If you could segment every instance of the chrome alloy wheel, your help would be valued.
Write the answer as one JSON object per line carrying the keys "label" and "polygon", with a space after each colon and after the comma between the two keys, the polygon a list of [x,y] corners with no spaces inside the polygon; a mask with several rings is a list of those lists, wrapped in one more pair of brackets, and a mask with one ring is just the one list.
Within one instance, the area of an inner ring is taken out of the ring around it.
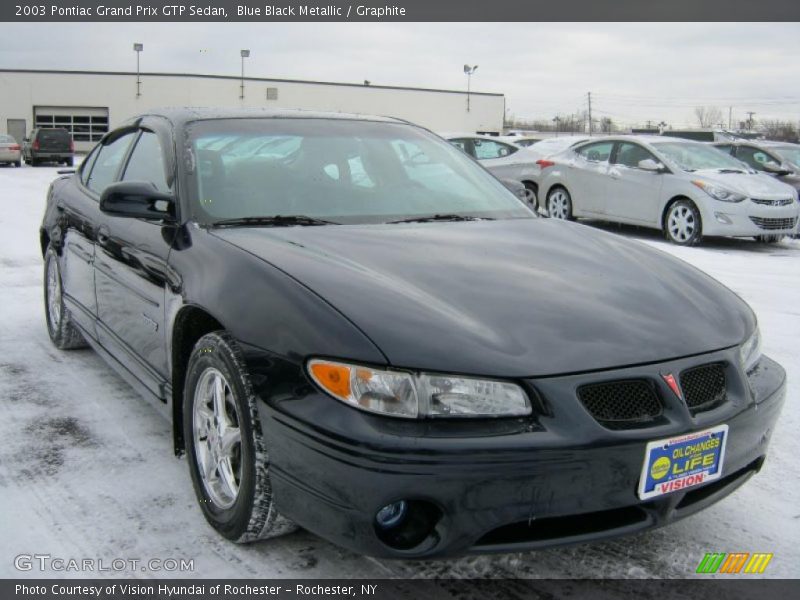
{"label": "chrome alloy wheel", "polygon": [[675,241],[681,242],[685,242],[692,238],[697,230],[697,223],[696,216],[693,210],[684,204],[678,204],[671,209],[669,213],[667,226],[669,234]]}
{"label": "chrome alloy wheel", "polygon": [[548,213],[551,218],[566,220],[569,215],[569,197],[563,189],[557,189],[548,195]]}
{"label": "chrome alloy wheel", "polygon": [[236,502],[242,475],[242,456],[240,418],[231,387],[221,372],[215,368],[209,367],[202,374],[195,388],[193,414],[194,448],[199,472],[205,489],[214,505],[219,509],[228,509]]}
{"label": "chrome alloy wheel", "polygon": [[61,287],[60,277],[58,272],[58,268],[55,257],[51,256],[48,260],[47,269],[47,309],[51,327],[54,331],[59,329],[61,321],[62,306]]}

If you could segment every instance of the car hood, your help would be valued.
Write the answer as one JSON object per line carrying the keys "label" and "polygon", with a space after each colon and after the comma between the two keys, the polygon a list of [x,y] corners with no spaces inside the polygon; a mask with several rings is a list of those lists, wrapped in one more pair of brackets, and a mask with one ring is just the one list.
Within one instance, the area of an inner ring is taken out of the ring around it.
{"label": "car hood", "polygon": [[654,362],[712,351],[741,343],[754,326],[753,313],[741,299],[719,283],[689,265],[645,245],[581,225],[546,219],[382,225],[350,225],[306,227],[219,229],[214,234],[284,271],[334,306],[368,336],[394,366],[435,371],[514,377],[539,376],[603,369]]}
{"label": "car hood", "polygon": [[699,170],[688,174],[694,179],[700,179],[726,188],[752,198],[769,199],[787,198],[792,196],[792,190],[784,183],[769,175],[761,173],[721,173],[717,170]]}

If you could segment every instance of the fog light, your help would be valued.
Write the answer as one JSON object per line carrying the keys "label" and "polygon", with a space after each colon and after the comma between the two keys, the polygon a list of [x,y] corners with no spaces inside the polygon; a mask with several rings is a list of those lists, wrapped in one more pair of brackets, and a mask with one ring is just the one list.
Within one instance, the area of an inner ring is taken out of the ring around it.
{"label": "fog light", "polygon": [[715,212],[715,217],[717,221],[723,224],[730,225],[732,224],[732,221],[726,214],[718,212]]}
{"label": "fog light", "polygon": [[405,518],[408,511],[408,505],[405,500],[401,500],[385,506],[378,510],[375,517],[377,525],[383,529],[388,529],[393,528],[402,523]]}

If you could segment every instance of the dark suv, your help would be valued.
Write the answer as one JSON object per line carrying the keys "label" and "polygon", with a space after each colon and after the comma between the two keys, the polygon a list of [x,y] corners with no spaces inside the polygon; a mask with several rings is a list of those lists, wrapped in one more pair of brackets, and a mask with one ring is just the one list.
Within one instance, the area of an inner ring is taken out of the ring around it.
{"label": "dark suv", "polygon": [[44,162],[51,162],[62,163],[67,166],[73,166],[74,158],[74,145],[71,134],[65,129],[32,129],[30,136],[23,141],[23,159],[26,164],[37,166]]}

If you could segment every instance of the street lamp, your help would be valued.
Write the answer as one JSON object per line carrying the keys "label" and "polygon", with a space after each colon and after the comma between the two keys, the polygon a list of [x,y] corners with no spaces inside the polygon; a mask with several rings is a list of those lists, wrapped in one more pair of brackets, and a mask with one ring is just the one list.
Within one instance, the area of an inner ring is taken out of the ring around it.
{"label": "street lamp", "polygon": [[140,73],[140,54],[143,49],[143,43],[133,43],[133,49],[136,53],[137,58],[136,62],[137,72],[137,78],[136,82],[137,90],[136,96],[139,97],[142,95],[140,90],[141,86]]}
{"label": "street lamp", "polygon": [[560,124],[561,119],[558,115],[551,120],[555,123],[555,137],[558,137],[558,135],[560,128],[559,126]]}
{"label": "street lamp", "polygon": [[244,59],[250,57],[250,50],[246,49],[242,49],[240,52],[241,60],[241,74],[240,99],[244,99]]}
{"label": "street lamp", "polygon": [[478,65],[471,67],[465,64],[464,67],[464,72],[468,78],[467,101],[467,112],[471,111],[470,110],[470,97],[471,81],[471,77],[477,69]]}

